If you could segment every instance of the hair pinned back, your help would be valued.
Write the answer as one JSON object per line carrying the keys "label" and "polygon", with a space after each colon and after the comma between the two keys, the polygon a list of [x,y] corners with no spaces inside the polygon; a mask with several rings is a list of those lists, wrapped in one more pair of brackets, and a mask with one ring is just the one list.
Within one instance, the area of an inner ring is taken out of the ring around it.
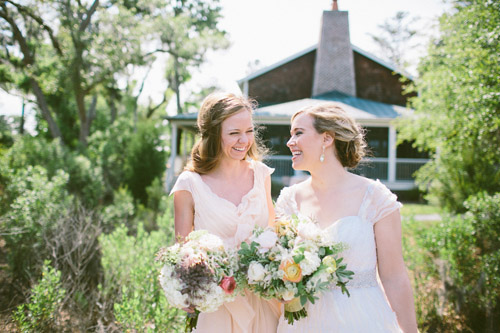
{"label": "hair pinned back", "polygon": [[355,168],[366,154],[366,149],[367,145],[365,139],[365,131],[358,123],[343,110],[339,104],[332,102],[307,107],[300,110],[292,116],[292,120],[300,114],[310,114],[313,118],[313,126],[318,133],[328,133],[334,138],[336,155],[338,159],[344,167]]}

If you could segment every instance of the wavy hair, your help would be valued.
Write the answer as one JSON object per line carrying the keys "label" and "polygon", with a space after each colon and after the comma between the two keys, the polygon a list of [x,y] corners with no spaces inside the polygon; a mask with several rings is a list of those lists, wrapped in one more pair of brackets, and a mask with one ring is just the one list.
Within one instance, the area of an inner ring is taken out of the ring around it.
{"label": "wavy hair", "polygon": [[[250,99],[230,93],[212,93],[205,98],[200,109],[197,120],[197,125],[200,137],[194,146],[191,152],[191,158],[185,169],[191,171],[201,174],[206,174],[215,168],[219,163],[222,156],[221,129],[223,121],[241,111],[246,110],[252,114],[257,104],[254,100]],[[255,139],[248,152],[245,158],[249,157],[255,160],[260,160],[267,152],[266,148],[260,144],[260,139],[258,133],[258,128],[256,128],[254,133]]]}

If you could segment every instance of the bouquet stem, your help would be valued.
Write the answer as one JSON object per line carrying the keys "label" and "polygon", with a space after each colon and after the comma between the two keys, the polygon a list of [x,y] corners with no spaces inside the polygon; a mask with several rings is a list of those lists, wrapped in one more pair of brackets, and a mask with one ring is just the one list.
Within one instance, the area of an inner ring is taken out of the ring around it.
{"label": "bouquet stem", "polygon": [[285,304],[284,309],[285,309],[284,316],[287,320],[290,325],[296,320],[301,320],[299,319],[304,318],[307,316],[307,312],[303,305],[301,304],[300,299],[298,296],[291,301],[289,303]]}
{"label": "bouquet stem", "polygon": [[200,313],[199,311],[195,309],[193,313],[188,313],[186,317],[186,321],[185,332],[188,333],[193,332],[191,331],[197,327],[198,318]]}

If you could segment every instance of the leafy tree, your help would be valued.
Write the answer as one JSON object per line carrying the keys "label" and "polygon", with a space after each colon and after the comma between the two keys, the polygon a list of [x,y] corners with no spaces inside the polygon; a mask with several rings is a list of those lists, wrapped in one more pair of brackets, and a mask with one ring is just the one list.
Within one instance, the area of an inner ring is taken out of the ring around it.
{"label": "leafy tree", "polygon": [[381,57],[395,64],[398,68],[405,69],[409,67],[410,63],[407,57],[408,51],[415,47],[415,38],[419,36],[419,31],[415,26],[419,19],[418,17],[410,17],[410,12],[398,11],[395,16],[378,25],[379,30],[377,34],[369,34],[380,49],[380,53]]}
{"label": "leafy tree", "polygon": [[[220,8],[217,0],[208,1],[170,0],[101,1],[97,0],[85,2],[53,0],[43,1],[29,0],[25,1],[5,0],[0,3],[0,82],[6,90],[15,89],[34,96],[36,104],[51,136],[71,146],[81,145],[86,146],[92,123],[97,116],[98,97],[102,97],[108,102],[112,123],[120,110],[116,106],[131,89],[118,89],[120,79],[126,83],[134,70],[151,67],[155,53],[167,52],[175,73],[175,86],[170,88],[178,92],[179,86],[189,78],[188,67],[199,65],[204,59],[204,55],[208,49],[224,46],[224,32],[218,29],[217,22],[220,17]],[[153,113],[159,106],[149,108]],[[138,95],[131,101],[136,104]]]}
{"label": "leafy tree", "polygon": [[442,205],[455,212],[465,212],[464,202],[470,196],[483,191],[492,194],[500,191],[500,9],[500,1],[472,0],[468,1],[454,1],[454,12],[441,16],[440,23],[440,36],[430,44],[428,56],[422,60],[419,69],[421,76],[416,85],[420,95],[412,101],[416,117],[405,122],[401,130],[401,139],[415,140],[417,148],[436,152],[431,161],[417,172],[417,181],[422,189],[429,191],[430,197],[437,198]]}

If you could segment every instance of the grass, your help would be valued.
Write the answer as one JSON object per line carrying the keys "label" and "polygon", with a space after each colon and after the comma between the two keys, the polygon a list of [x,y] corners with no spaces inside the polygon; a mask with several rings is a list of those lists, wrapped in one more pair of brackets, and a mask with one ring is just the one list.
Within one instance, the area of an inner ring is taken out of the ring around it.
{"label": "grass", "polygon": [[402,217],[405,217],[410,218],[416,215],[422,215],[439,214],[443,214],[444,211],[439,207],[434,205],[424,204],[404,204],[402,208],[401,209],[401,213]]}

